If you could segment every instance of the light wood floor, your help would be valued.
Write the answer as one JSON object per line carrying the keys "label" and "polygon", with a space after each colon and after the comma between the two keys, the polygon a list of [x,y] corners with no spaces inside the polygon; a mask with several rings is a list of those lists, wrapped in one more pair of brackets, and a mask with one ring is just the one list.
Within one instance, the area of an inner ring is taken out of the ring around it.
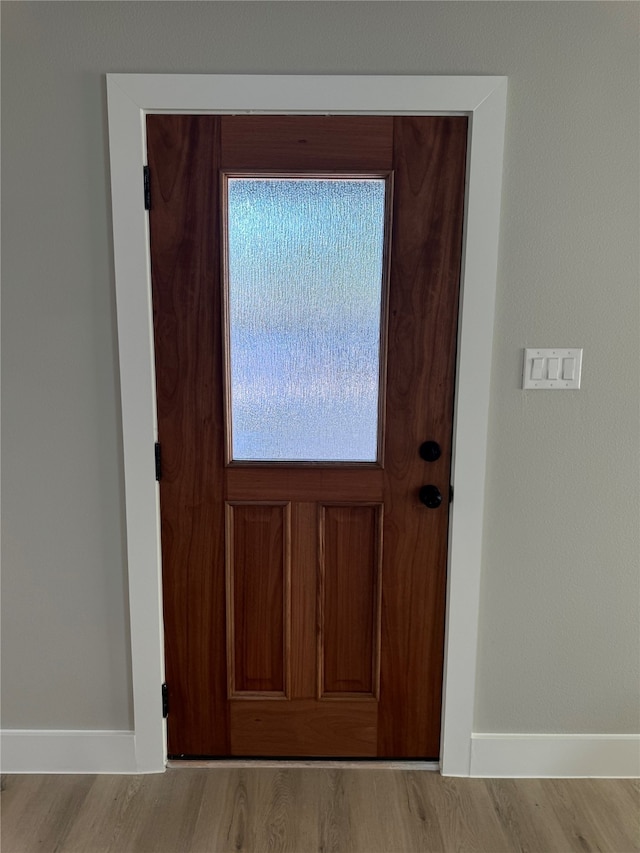
{"label": "light wood floor", "polygon": [[295,853],[405,853],[439,851],[558,853],[629,853],[640,850],[640,784],[632,780],[487,780],[442,778],[439,774],[425,771],[360,768],[248,768],[178,769],[150,776],[10,776],[3,778],[2,809],[2,853],[62,853],[69,850],[79,853],[206,853],[288,851]]}

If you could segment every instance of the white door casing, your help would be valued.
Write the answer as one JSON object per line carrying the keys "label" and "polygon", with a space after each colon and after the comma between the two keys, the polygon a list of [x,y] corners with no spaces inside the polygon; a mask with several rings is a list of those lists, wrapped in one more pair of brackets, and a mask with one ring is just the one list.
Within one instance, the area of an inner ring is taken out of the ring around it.
{"label": "white door casing", "polygon": [[163,680],[163,644],[159,494],[155,478],[153,446],[157,436],[148,219],[143,202],[142,168],[146,163],[145,116],[149,112],[186,113],[461,114],[470,116],[454,423],[452,478],[455,498],[450,509],[444,681],[440,767],[444,775],[469,776],[475,681],[490,373],[493,334],[507,84],[506,77],[300,76],[107,74],[107,85],[116,291],[123,439],[136,762],[138,772],[162,772],[166,757],[166,733],[161,713],[160,686]]}

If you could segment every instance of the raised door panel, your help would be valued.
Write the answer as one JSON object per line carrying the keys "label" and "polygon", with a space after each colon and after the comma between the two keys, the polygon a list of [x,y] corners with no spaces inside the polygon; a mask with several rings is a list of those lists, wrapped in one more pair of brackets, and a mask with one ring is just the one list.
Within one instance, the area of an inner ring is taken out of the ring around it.
{"label": "raised door panel", "polygon": [[285,698],[289,686],[290,610],[290,504],[270,504],[228,503],[226,509],[227,632],[228,636],[227,654],[229,681],[229,698],[269,696]]}
{"label": "raised door panel", "polygon": [[380,607],[382,540],[382,505],[324,505],[320,507],[319,602],[318,694],[320,698],[377,698],[379,686]]}

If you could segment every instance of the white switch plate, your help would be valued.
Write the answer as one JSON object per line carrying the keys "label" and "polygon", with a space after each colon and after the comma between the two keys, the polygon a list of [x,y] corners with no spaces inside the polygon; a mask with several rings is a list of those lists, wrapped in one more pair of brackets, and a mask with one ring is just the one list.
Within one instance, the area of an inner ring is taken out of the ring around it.
{"label": "white switch plate", "polygon": [[[526,348],[524,352],[523,375],[523,389],[542,389],[575,390],[580,388],[582,361],[582,348]],[[554,376],[558,378],[548,378]]]}

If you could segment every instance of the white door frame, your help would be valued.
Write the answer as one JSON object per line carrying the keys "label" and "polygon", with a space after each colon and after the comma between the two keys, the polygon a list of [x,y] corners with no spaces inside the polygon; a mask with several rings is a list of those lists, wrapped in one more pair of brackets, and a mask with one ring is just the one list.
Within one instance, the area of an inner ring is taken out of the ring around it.
{"label": "white door frame", "polygon": [[135,740],[137,769],[141,772],[162,772],[166,759],[166,734],[161,712],[160,689],[164,674],[159,496],[155,479],[153,446],[157,435],[148,221],[143,202],[142,166],[146,163],[145,115],[150,112],[197,113],[467,114],[470,118],[455,404],[452,478],[455,498],[451,505],[448,562],[445,663],[440,767],[443,775],[470,775],[471,734],[473,723],[490,372],[492,350],[507,82],[505,77],[273,76],[107,74],[107,81],[115,272],[122,415]]}

